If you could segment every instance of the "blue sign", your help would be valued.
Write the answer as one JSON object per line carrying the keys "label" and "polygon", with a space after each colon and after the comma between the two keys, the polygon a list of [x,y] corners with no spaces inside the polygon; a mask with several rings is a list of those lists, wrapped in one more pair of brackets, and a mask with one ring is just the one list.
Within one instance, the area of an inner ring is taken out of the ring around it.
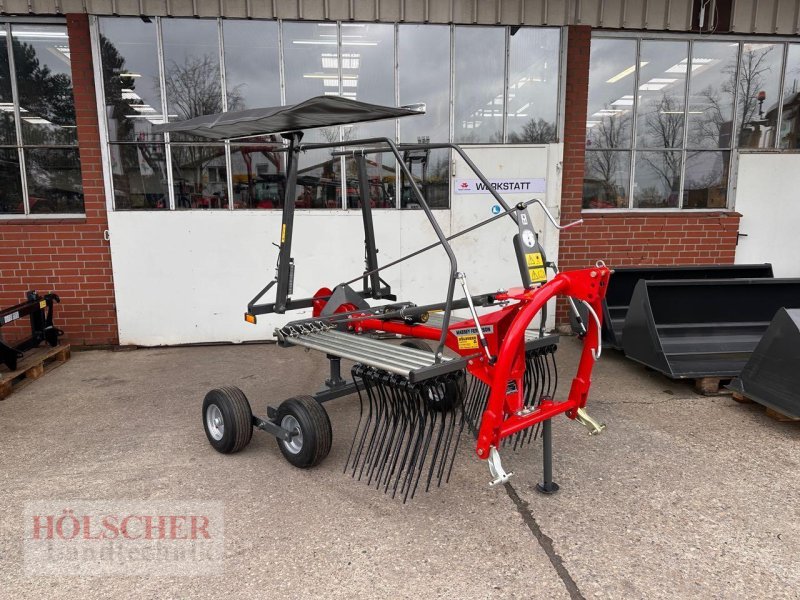
{"label": "blue sign", "polygon": [[496,215],[501,213],[502,210],[500,205],[493,205],[491,209],[492,214]]}

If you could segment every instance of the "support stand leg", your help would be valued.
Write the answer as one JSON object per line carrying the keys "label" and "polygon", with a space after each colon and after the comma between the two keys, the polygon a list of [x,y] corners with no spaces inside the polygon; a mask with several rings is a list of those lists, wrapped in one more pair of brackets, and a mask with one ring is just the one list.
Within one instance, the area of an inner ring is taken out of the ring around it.
{"label": "support stand leg", "polygon": [[344,385],[347,383],[341,376],[340,366],[341,368],[341,358],[333,355],[326,355],[329,360],[330,372],[330,377],[325,381],[325,385],[329,388],[333,389]]}
{"label": "support stand leg", "polygon": [[552,424],[550,419],[543,421],[542,431],[543,447],[543,481],[537,484],[536,488],[540,493],[548,495],[552,494],[559,490],[559,486],[552,479]]}

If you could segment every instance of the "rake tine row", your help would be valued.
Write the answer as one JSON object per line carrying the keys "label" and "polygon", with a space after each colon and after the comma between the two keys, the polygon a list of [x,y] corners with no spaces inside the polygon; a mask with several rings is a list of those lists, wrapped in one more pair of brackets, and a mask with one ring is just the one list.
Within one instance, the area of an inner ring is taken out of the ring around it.
{"label": "rake tine row", "polygon": [[[458,438],[464,426],[463,407],[464,373],[449,374],[419,383],[411,384],[405,378],[363,365],[357,365],[351,370],[360,402],[359,423],[355,431],[344,472],[350,471],[353,478],[362,479],[387,493],[391,490],[392,497],[401,494],[404,502],[415,495],[421,480],[427,492],[435,480],[437,486],[449,479],[458,445]],[[445,395],[455,396],[445,408],[442,404]]]}

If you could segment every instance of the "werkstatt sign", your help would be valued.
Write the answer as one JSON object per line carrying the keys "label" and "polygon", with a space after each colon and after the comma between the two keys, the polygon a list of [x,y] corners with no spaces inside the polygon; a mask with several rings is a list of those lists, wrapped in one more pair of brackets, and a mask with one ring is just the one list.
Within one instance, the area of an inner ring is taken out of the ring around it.
{"label": "werkstatt sign", "polygon": [[[488,179],[490,185],[498,192],[508,194],[519,194],[542,193],[546,193],[546,181],[543,177],[534,179]],[[469,194],[482,193],[490,193],[486,186],[478,179],[461,179],[457,178],[455,181],[455,189],[457,193],[465,193]]]}

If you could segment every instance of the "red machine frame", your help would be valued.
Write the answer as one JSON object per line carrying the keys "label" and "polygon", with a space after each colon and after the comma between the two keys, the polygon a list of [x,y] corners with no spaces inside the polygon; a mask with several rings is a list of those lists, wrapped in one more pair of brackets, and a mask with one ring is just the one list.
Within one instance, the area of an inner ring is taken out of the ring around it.
{"label": "red machine frame", "polygon": [[[550,281],[535,289],[515,288],[494,295],[497,302],[509,302],[507,306],[480,316],[481,328],[490,326],[485,334],[488,352],[492,359],[485,354],[461,346],[456,331],[475,326],[474,320],[460,321],[449,325],[446,346],[459,355],[472,358],[467,363],[467,371],[491,387],[491,391],[481,422],[476,445],[476,454],[483,459],[489,458],[491,446],[497,448],[502,440],[534,425],[563,413],[572,420],[579,417],[578,410],[585,407],[591,382],[591,373],[600,349],[602,306],[611,272],[605,265],[600,264],[594,268],[559,273]],[[597,318],[589,320],[576,375],[573,379],[567,399],[560,401],[544,399],[535,409],[524,411],[522,379],[525,371],[525,332],[532,320],[549,300],[557,296],[566,296],[588,303]],[[402,321],[367,318],[362,313],[352,312],[349,317],[353,322],[347,328],[357,333],[380,331],[436,341],[440,339],[441,330],[424,324],[408,324]],[[325,300],[315,304],[315,314],[324,306]]]}

